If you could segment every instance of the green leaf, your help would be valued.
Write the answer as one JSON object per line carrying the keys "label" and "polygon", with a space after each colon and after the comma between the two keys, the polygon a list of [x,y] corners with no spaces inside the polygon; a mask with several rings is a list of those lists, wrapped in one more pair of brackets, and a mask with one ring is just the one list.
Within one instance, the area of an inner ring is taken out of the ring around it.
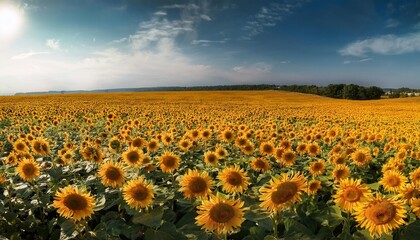
{"label": "green leaf", "polygon": [[75,237],[77,234],[76,228],[76,224],[73,221],[69,220],[65,220],[60,226],[62,231],[66,236],[67,237]]}
{"label": "green leaf", "polygon": [[324,226],[335,227],[342,223],[344,219],[342,215],[341,211],[339,207],[335,205],[331,206],[329,206],[321,210],[314,218],[318,221]]}
{"label": "green leaf", "polygon": [[379,182],[375,182],[375,183],[368,184],[367,186],[371,189],[377,191],[378,190],[380,186]]}
{"label": "green leaf", "polygon": [[315,239],[316,237],[313,232],[312,232],[304,225],[295,220],[291,219],[286,220],[288,221],[285,220],[285,227],[286,229],[284,238],[287,239],[295,239],[308,240]]}
{"label": "green leaf", "polygon": [[271,235],[268,235],[264,237],[264,240],[277,240],[279,239]]}
{"label": "green leaf", "polygon": [[132,221],[136,224],[142,224],[149,227],[156,227],[160,226],[164,211],[163,207],[157,207],[159,208],[155,208],[147,212],[144,212],[138,213],[134,216],[133,217]]}
{"label": "green leaf", "polygon": [[145,232],[145,240],[175,240],[177,239],[173,237],[169,234],[163,231],[156,231],[150,228]]}
{"label": "green leaf", "polygon": [[367,230],[362,230],[355,232],[353,235],[353,239],[358,240],[373,240],[373,238],[372,238]]}
{"label": "green leaf", "polygon": [[417,220],[406,226],[402,233],[401,238],[404,239],[409,239],[407,240],[414,239],[419,239],[420,233],[420,220]]}
{"label": "green leaf", "polygon": [[96,199],[96,203],[94,208],[92,209],[95,211],[99,211],[103,209],[104,209],[106,201],[105,195],[102,195],[102,196]]}

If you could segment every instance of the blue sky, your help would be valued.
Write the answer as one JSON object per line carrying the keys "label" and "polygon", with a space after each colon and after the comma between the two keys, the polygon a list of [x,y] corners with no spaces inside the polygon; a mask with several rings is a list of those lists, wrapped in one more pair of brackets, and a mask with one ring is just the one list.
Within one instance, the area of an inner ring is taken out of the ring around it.
{"label": "blue sky", "polygon": [[367,86],[420,88],[420,1],[368,0],[289,0],[268,1],[228,0],[204,0],[200,1],[184,0],[19,0],[10,1],[0,0],[0,6],[11,5],[20,12],[22,22],[13,37],[0,35],[0,93],[5,94],[33,91],[93,89],[164,86],[187,86],[233,84],[307,84],[326,85],[330,83],[353,83]]}

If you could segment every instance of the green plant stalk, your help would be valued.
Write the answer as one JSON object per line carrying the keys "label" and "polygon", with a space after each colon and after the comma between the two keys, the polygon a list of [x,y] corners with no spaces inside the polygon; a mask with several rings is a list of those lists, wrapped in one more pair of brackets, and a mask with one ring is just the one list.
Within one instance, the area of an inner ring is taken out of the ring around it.
{"label": "green plant stalk", "polygon": [[275,238],[279,237],[278,236],[278,214],[276,213],[274,213],[272,218],[273,220],[273,233]]}

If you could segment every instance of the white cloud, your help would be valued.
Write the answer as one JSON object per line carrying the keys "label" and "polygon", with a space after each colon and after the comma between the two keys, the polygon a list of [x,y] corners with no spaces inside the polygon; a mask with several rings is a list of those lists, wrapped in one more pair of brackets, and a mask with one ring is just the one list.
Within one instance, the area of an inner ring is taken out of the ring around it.
{"label": "white cloud", "polygon": [[352,60],[347,60],[342,63],[344,64],[358,63],[370,61],[374,60],[371,58],[363,58],[363,59],[351,61]]}
{"label": "white cloud", "polygon": [[249,73],[254,74],[252,73],[262,72],[266,73],[271,71],[272,67],[272,66],[263,62],[259,62],[249,66],[236,66],[232,69],[234,72],[243,73]]}
{"label": "white cloud", "polygon": [[344,56],[366,57],[367,54],[372,53],[386,55],[395,55],[407,53],[420,52],[420,31],[415,33],[411,33],[399,36],[393,35],[385,35],[373,38],[366,39],[353,42],[349,44],[343,48],[339,50],[339,53]]}
{"label": "white cloud", "polygon": [[125,42],[129,39],[126,37],[122,37],[124,38],[117,39],[110,42],[108,43],[111,44],[120,44]]}
{"label": "white cloud", "polygon": [[60,41],[56,39],[48,39],[46,42],[46,46],[54,50],[60,50]]}
{"label": "white cloud", "polygon": [[225,43],[228,39],[223,39],[225,40],[217,40],[219,41],[213,40],[193,40],[191,43],[191,44],[196,45],[205,46],[209,46],[214,43],[221,44]]}
{"label": "white cloud", "polygon": [[170,5],[166,5],[161,8],[168,9],[199,9],[200,7],[198,5],[194,4],[174,4]]}
{"label": "white cloud", "polygon": [[162,11],[158,11],[154,13],[154,15],[159,16],[165,16],[168,14],[166,12]]}
{"label": "white cloud", "polygon": [[204,20],[208,21],[212,21],[212,20],[208,15],[202,14],[200,17]]}
{"label": "white cloud", "polygon": [[265,28],[272,27],[276,26],[279,22],[283,21],[286,17],[294,13],[294,10],[300,7],[310,0],[283,0],[278,2],[269,4],[268,6],[264,6],[253,16],[248,20],[243,28],[246,32],[246,35],[241,38],[247,40],[248,40],[255,36],[260,34],[264,32]]}
{"label": "white cloud", "polygon": [[385,24],[385,27],[388,28],[394,28],[400,25],[400,22],[398,20],[394,19],[388,19]]}
{"label": "white cloud", "polygon": [[32,57],[32,56],[39,55],[50,54],[50,52],[41,52],[29,51],[31,52],[22,53],[11,57],[11,60],[20,60]]}

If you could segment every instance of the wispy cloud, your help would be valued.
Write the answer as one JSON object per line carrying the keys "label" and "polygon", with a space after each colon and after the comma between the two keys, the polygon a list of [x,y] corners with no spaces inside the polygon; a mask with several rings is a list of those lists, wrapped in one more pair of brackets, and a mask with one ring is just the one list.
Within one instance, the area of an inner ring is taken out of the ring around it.
{"label": "wispy cloud", "polygon": [[223,40],[218,40],[220,41],[212,40],[193,40],[191,43],[191,44],[196,45],[205,46],[209,46],[214,43],[218,44],[222,44],[226,42],[229,39],[225,39]]}
{"label": "wispy cloud", "polygon": [[400,22],[398,20],[394,19],[388,19],[385,24],[385,27],[388,28],[394,28],[400,25]]}
{"label": "wispy cloud", "polygon": [[415,33],[411,33],[399,36],[395,35],[385,35],[373,38],[366,39],[353,42],[349,44],[343,48],[339,50],[339,53],[344,56],[366,57],[370,53],[380,54],[385,55],[395,55],[407,53],[420,52],[420,31]]}
{"label": "wispy cloud", "polygon": [[60,50],[60,41],[56,39],[48,39],[46,42],[46,46],[54,50]]}
{"label": "wispy cloud", "polygon": [[364,59],[356,60],[347,60],[342,63],[344,64],[359,63],[364,62],[371,61],[374,59],[370,58],[362,58]]}
{"label": "wispy cloud", "polygon": [[50,52],[43,52],[29,51],[31,52],[22,53],[11,57],[11,60],[20,60],[24,59],[29,58],[36,55],[41,55],[50,54]]}
{"label": "wispy cloud", "polygon": [[248,66],[236,66],[232,69],[234,72],[243,73],[249,73],[253,74],[257,72],[270,72],[272,68],[273,67],[269,64],[263,62],[259,62]]}
{"label": "wispy cloud", "polygon": [[199,16],[204,20],[208,21],[212,21],[212,19],[207,15],[203,14]]}
{"label": "wispy cloud", "polygon": [[283,0],[276,3],[272,3],[266,6],[261,7],[257,14],[251,17],[243,28],[246,32],[245,36],[242,37],[242,39],[249,39],[264,32],[267,27],[272,27],[276,26],[279,22],[283,21],[287,17],[294,13],[295,10],[300,7],[306,3],[310,0]]}
{"label": "wispy cloud", "polygon": [[195,4],[191,3],[192,4],[175,4],[162,6],[162,8],[167,9],[184,9],[188,8],[191,9],[199,9],[199,6]]}
{"label": "wispy cloud", "polygon": [[110,42],[108,43],[111,44],[120,44],[125,42],[129,39],[126,37],[122,37],[124,38],[117,39]]}
{"label": "wispy cloud", "polygon": [[154,14],[154,15],[159,16],[165,16],[168,14],[166,12],[162,11],[156,11]]}

